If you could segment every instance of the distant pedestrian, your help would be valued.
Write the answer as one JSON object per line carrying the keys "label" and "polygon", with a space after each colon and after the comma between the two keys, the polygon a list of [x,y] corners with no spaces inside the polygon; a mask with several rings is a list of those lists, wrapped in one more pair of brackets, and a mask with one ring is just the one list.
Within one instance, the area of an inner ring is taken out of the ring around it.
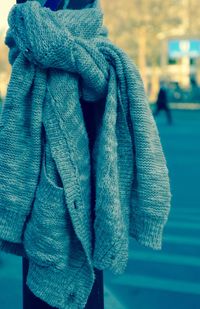
{"label": "distant pedestrian", "polygon": [[164,82],[161,82],[160,84],[160,88],[157,99],[156,104],[156,108],[153,114],[156,116],[160,113],[161,110],[165,111],[166,113],[168,124],[172,124],[172,117],[169,105],[168,99],[168,95],[166,86]]}

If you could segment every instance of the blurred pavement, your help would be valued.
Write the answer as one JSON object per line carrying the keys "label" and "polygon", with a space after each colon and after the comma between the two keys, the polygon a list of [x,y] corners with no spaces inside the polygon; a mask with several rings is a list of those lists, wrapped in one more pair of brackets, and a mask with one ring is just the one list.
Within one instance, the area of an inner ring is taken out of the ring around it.
{"label": "blurred pavement", "polygon": [[[172,207],[168,221],[164,231],[163,247],[163,251],[155,251],[139,245],[135,240],[131,240],[129,262],[125,274],[120,276],[114,276],[109,272],[105,272],[105,309],[167,309],[171,307],[173,309],[200,309],[200,185],[200,110],[190,111],[173,110],[174,125],[170,126],[166,124],[165,115],[161,113],[156,119],[158,126],[170,173],[172,192],[173,196],[172,203]],[[21,296],[22,291],[21,278],[21,258],[9,255],[5,255],[0,253],[0,309],[22,309]]]}
{"label": "blurred pavement", "polygon": [[[131,240],[129,261],[127,269],[124,275],[116,277],[105,271],[105,282],[108,289],[116,296],[123,306],[124,309],[164,309],[172,308],[181,309],[200,309],[200,110],[190,111],[172,110],[172,114],[174,119],[174,124],[170,126],[166,124],[165,114],[161,113],[156,120],[159,130],[162,143],[166,157],[170,175],[173,198],[169,219],[164,230],[163,245],[163,250],[156,251],[139,245],[135,240]],[[105,309],[111,309],[108,303]]]}

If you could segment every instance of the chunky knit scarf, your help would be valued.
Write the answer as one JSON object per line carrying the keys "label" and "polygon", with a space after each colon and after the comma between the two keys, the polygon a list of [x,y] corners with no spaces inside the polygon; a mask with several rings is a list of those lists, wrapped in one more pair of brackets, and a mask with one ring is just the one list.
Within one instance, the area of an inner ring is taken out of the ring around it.
{"label": "chunky knit scarf", "polygon": [[[53,98],[59,114],[59,93],[53,93],[57,85],[70,83],[65,95],[66,107],[61,109],[64,113],[68,113],[68,120],[74,121],[73,116],[80,112],[80,102],[72,99],[77,96],[93,103],[107,97],[103,119],[100,124],[92,155],[95,174],[96,198],[96,206],[94,265],[101,269],[109,264],[105,259],[102,266],[98,260],[98,246],[104,242],[103,235],[99,232],[103,225],[105,230],[112,235],[116,254],[121,248],[128,249],[127,236],[139,237],[137,232],[149,218],[154,218],[157,226],[163,227],[168,215],[171,195],[169,185],[168,171],[160,142],[159,135],[146,97],[141,79],[137,69],[127,55],[108,40],[106,28],[102,26],[102,13],[99,7],[87,8],[77,11],[68,9],[55,12],[43,7],[36,1],[31,1],[24,4],[14,6],[9,17],[9,29],[7,33],[6,42],[10,49],[9,59],[13,66],[12,71],[11,82],[14,86],[14,79],[26,80],[29,73],[29,91],[36,93],[40,87],[40,83],[46,83],[46,88]],[[78,124],[82,137],[79,151],[84,153],[84,158],[80,156],[79,167],[83,166],[83,160],[88,161],[89,152],[88,148],[88,138],[83,121]],[[122,203],[127,196],[131,196],[128,202],[133,207],[132,211],[124,213]],[[127,258],[126,253],[123,259],[115,267],[114,272],[120,272],[124,269]],[[136,214],[144,215],[144,220],[129,227],[127,220],[134,222]],[[127,171],[127,177],[120,178],[120,173],[122,169]],[[125,192],[125,184],[129,184],[130,189],[130,195]],[[41,106],[47,104],[45,96],[41,97]],[[69,139],[74,140],[72,130],[69,134]],[[157,243],[151,246],[160,248],[161,244]],[[20,93],[21,89],[15,89],[16,93]],[[113,218],[118,223],[113,226]],[[159,234],[161,229],[153,231]],[[119,187],[124,182],[124,191],[123,187]],[[19,77],[19,64],[21,73]],[[34,101],[29,103],[34,106]],[[125,163],[124,156],[128,159]],[[33,69],[30,71],[30,63]]]}

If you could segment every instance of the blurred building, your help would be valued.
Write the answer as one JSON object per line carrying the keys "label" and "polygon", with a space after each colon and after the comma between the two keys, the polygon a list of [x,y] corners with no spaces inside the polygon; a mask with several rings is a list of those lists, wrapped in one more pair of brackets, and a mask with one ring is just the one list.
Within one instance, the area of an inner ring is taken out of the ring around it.
{"label": "blurred building", "polygon": [[159,87],[159,81],[164,79],[168,81],[171,92],[175,94],[174,101],[183,100],[200,100],[194,94],[198,92],[197,89],[200,83],[200,22],[198,14],[199,10],[199,0],[193,0],[128,0],[122,3],[121,0],[110,1],[102,0],[105,16],[105,22],[109,29],[111,37],[117,44],[128,52],[138,66],[142,75],[145,87],[147,91],[151,101],[155,100]]}

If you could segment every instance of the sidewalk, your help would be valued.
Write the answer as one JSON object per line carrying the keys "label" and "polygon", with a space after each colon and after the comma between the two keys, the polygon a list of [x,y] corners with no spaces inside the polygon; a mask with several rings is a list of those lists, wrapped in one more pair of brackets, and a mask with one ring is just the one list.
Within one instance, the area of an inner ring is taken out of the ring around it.
{"label": "sidewalk", "polygon": [[[170,173],[173,198],[170,216],[164,232],[163,250],[158,252],[142,247],[132,239],[130,249],[130,257],[127,269],[124,275],[120,276],[112,276],[109,272],[105,272],[105,309],[166,309],[170,308],[183,309],[199,309],[200,289],[200,189],[199,185],[200,173],[200,111],[187,111],[173,110],[174,125],[170,126],[166,125],[165,114],[160,114],[156,121],[157,122]],[[21,284],[21,258],[9,255],[0,254],[3,264],[0,265],[0,309],[22,309]]]}
{"label": "sidewalk", "polygon": [[0,309],[22,309],[22,292],[21,265],[22,265],[21,261],[21,257],[17,257],[13,255],[1,253],[0,251]]}
{"label": "sidewalk", "polygon": [[105,282],[108,287],[124,306],[127,309],[166,309],[170,308],[183,309],[200,309],[200,289],[200,190],[199,186],[200,172],[200,111],[183,111],[173,110],[174,125],[170,126],[166,125],[165,114],[161,113],[157,119],[157,122],[170,173],[171,184],[173,197],[170,215],[164,232],[163,247],[163,251],[155,251],[142,247],[132,239],[130,249],[130,257],[127,269],[124,275],[120,277],[114,277],[110,273],[106,273],[106,278]]}

